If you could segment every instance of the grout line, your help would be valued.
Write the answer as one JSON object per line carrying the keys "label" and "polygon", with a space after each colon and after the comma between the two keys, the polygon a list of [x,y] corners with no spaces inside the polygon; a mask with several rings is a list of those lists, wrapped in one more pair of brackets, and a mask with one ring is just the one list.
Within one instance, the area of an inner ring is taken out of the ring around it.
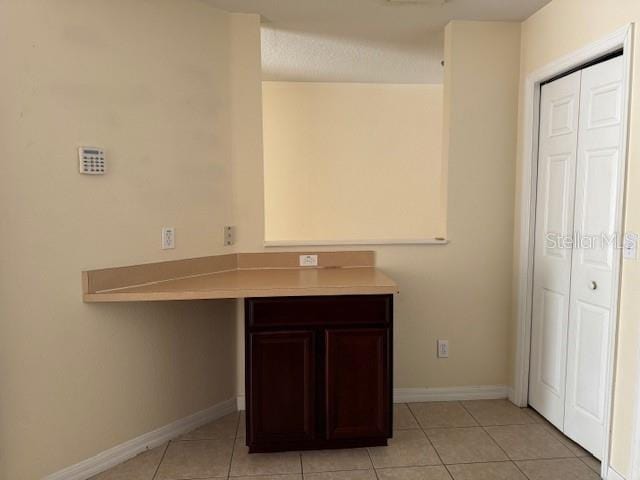
{"label": "grout line", "polygon": [[481,465],[490,464],[501,463],[505,464],[509,463],[513,463],[515,462],[509,459],[507,460],[495,460],[483,462],[479,461],[473,462],[464,462],[460,463],[460,462],[456,463],[448,464],[448,466],[459,466],[470,465]]}
{"label": "grout line", "polygon": [[377,480],[379,480],[379,478],[377,470],[373,462],[369,448],[368,446],[366,449],[369,459],[371,463],[371,467]]}
{"label": "grout line", "polygon": [[[348,472],[358,472],[374,470],[372,466],[371,468],[346,468],[334,470],[327,470],[307,472],[307,474],[313,475],[329,473]],[[274,476],[283,475],[296,475],[293,473],[284,473],[274,474],[256,473],[258,474],[246,475],[247,476],[254,476],[263,477],[266,475],[276,475]],[[409,467],[384,467],[387,468],[411,468]],[[355,449],[360,448],[368,448],[366,447],[354,447]],[[306,452],[310,452],[315,450],[305,450]],[[341,449],[329,449],[335,451]],[[271,452],[274,453],[283,453],[281,452]],[[352,450],[350,447],[348,450]]]}
{"label": "grout line", "polygon": [[505,456],[517,469],[521,471],[515,462],[495,439],[491,435],[485,426],[481,425],[481,423],[461,401],[462,408],[469,413],[479,425],[485,433],[496,446],[503,452]]}
{"label": "grout line", "polygon": [[232,447],[231,457],[230,457],[228,470],[227,477],[230,477],[231,475],[231,471],[233,458],[235,451],[237,440],[237,438],[234,438],[233,444]]}
{"label": "grout line", "polygon": [[242,415],[240,411],[236,410],[237,416],[237,421],[236,425],[235,434],[234,438],[238,438],[238,436],[240,421],[241,415]]}
{"label": "grout line", "polygon": [[453,479],[455,478],[453,474],[448,465],[443,464],[446,471],[450,478]]}
{"label": "grout line", "polygon": [[417,428],[422,429],[422,426],[418,419],[411,408],[410,404],[406,403],[405,404],[401,404],[406,406],[415,422],[417,426]]}
{"label": "grout line", "polygon": [[515,461],[512,461],[512,463],[515,467],[524,477],[528,479],[530,478],[520,467]]}
{"label": "grout line", "polygon": [[[563,457],[559,458],[545,458],[533,459],[517,460],[520,462],[534,462],[536,463],[552,461],[553,462],[559,462],[569,460],[577,460],[581,461],[579,457]],[[534,478],[527,475],[520,467],[515,461],[512,462],[516,467],[527,479],[534,480]],[[600,475],[599,473],[594,471],[586,465],[589,471],[594,473]]]}
{"label": "grout line", "polygon": [[[420,427],[426,430],[435,430],[454,429],[452,430],[459,429],[465,429],[482,427],[482,428],[486,427],[490,428],[497,427],[501,427],[526,426],[537,425],[535,424],[518,424],[508,423],[510,424],[488,425],[483,426],[479,424],[463,426],[440,426]],[[403,430],[409,430],[408,428]]]}
{"label": "grout line", "polygon": [[445,465],[439,465],[428,464],[424,465],[409,465],[397,466],[383,467],[374,469],[377,478],[379,479],[378,472],[379,471],[392,470],[396,471],[401,470],[415,469],[426,468],[435,468],[444,467],[447,472],[449,480],[453,480],[453,477],[449,474],[448,470]]}
{"label": "grout line", "polygon": [[[452,426],[454,425],[447,426],[441,425],[443,426],[423,426],[418,420],[417,422],[420,429],[422,429],[427,435],[427,430],[432,430],[455,429],[463,429],[476,428],[480,426],[479,422],[477,422],[475,418],[468,412],[471,416],[471,418],[476,423],[472,425],[460,426]],[[463,406],[461,401],[449,401],[445,403],[449,403],[452,404],[456,403],[460,405],[466,412],[467,410]],[[442,403],[440,402],[423,402],[426,403]],[[411,412],[414,413],[409,406]],[[417,420],[417,417],[413,417]]]}
{"label": "grout line", "polygon": [[[584,459],[589,458],[590,458],[590,457],[577,457],[578,459],[579,460],[591,470],[595,473],[599,475],[601,474],[600,471],[596,471],[592,469],[592,468],[589,464],[588,465]],[[599,465],[601,465],[601,463],[602,462],[598,461]],[[594,458],[596,461],[595,457],[592,457],[591,458]]]}
{"label": "grout line", "polygon": [[233,440],[231,455],[229,462],[227,477],[228,479],[231,475],[231,471],[233,458],[235,451],[236,445],[238,438],[237,433],[238,435],[238,430],[240,422],[240,414],[236,409],[236,411],[238,415],[236,427],[236,433]]}
{"label": "grout line", "polygon": [[420,423],[408,404],[407,405],[409,409],[409,410],[416,421],[420,429],[424,435],[427,440],[427,441],[436,454],[436,455],[441,463],[445,468],[450,476],[452,476],[451,475],[442,458],[440,454],[431,440],[428,435],[425,428],[423,428],[421,423]]}
{"label": "grout line", "polygon": [[427,440],[431,446],[434,450],[438,458],[447,471],[450,477],[451,476],[450,472],[437,449],[431,440],[427,432],[427,428],[423,427],[421,423],[418,421],[410,407],[409,408],[409,409],[416,420],[421,430],[427,439]]}
{"label": "grout line", "polygon": [[164,449],[160,460],[157,465],[152,477],[152,480],[156,478],[161,465],[165,457],[171,441],[168,441],[166,444]]}
{"label": "grout line", "polygon": [[459,403],[463,409],[464,410],[470,415],[472,419],[476,422],[477,426],[483,427],[481,423],[476,416],[474,416],[472,412],[466,407],[462,401],[459,402]]}
{"label": "grout line", "polygon": [[188,439],[177,438],[170,440],[174,443],[188,443],[208,441],[215,440],[232,440],[237,437],[231,437],[217,436],[207,436],[199,438],[186,438]]}
{"label": "grout line", "polygon": [[514,466],[525,478],[529,479],[529,478],[526,474],[517,464],[515,460],[511,459],[511,458],[506,451],[502,447],[491,435],[486,429],[483,425],[481,427],[498,448],[504,453],[510,463],[514,465]]}
{"label": "grout line", "polygon": [[[511,458],[501,445],[492,437],[490,433],[484,425],[480,425],[480,422],[478,422],[480,426],[493,442],[505,455],[510,463],[512,463],[515,467],[524,477],[528,479],[530,478],[518,465],[515,460],[511,459]],[[475,419],[476,419],[470,411],[463,405],[462,405],[465,410]],[[498,425],[501,426],[519,426],[523,424],[515,424],[513,425]],[[544,459],[534,459],[537,460],[546,460]],[[528,423],[524,425],[529,425]]]}
{"label": "grout line", "polygon": [[300,474],[302,479],[304,479],[304,469],[302,459],[302,452],[298,452],[300,465]]}

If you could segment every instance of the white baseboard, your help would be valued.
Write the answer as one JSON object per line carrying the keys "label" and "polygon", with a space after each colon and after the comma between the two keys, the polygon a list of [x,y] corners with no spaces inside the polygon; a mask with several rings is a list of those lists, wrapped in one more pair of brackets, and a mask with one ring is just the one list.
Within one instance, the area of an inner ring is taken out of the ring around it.
{"label": "white baseboard", "polygon": [[236,407],[238,411],[244,411],[246,408],[245,399],[245,395],[239,395],[236,400],[237,407]]}
{"label": "white baseboard", "polygon": [[127,460],[148,449],[154,448],[180,435],[230,413],[236,411],[236,399],[232,398],[186,417],[173,422],[163,427],[147,433],[104,451],[90,458],[47,476],[42,480],[85,480],[95,475]]}
{"label": "white baseboard", "polygon": [[607,476],[607,480],[626,480],[623,476],[610,467],[609,467]]}
{"label": "white baseboard", "polygon": [[[394,403],[409,403],[424,402],[447,401],[497,399],[509,398],[510,390],[508,386],[500,385],[495,386],[480,386],[458,387],[428,388],[398,388],[394,389]],[[245,410],[245,395],[237,396],[237,409],[241,411]]]}
{"label": "white baseboard", "polygon": [[508,397],[509,391],[508,387],[504,385],[495,385],[493,386],[478,386],[456,387],[432,388],[398,388],[394,389],[394,403],[401,403],[430,402],[439,401],[479,400],[488,399],[504,399]]}

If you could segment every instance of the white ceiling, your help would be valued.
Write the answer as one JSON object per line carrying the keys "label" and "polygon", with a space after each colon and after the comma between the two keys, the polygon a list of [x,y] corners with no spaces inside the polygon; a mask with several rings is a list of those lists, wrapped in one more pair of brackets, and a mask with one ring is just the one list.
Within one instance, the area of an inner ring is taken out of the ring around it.
{"label": "white ceiling", "polygon": [[495,20],[510,21],[523,20],[551,0],[450,0],[442,6],[412,3],[394,5],[386,0],[202,0],[211,5],[228,11],[260,14],[262,18],[262,47],[263,79],[268,80],[403,83],[440,83],[442,79],[442,66],[444,26],[451,20]]}

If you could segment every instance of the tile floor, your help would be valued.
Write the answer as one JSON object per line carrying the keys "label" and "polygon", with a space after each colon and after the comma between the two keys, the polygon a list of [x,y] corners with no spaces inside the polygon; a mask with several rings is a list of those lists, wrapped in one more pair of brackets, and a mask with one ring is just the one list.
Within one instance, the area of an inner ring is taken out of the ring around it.
{"label": "tile floor", "polygon": [[533,410],[517,408],[506,400],[403,404],[394,405],[394,437],[387,447],[248,455],[244,440],[244,413],[234,413],[184,435],[160,447],[146,452],[93,478],[93,480],[182,480],[205,479],[256,480],[583,480],[599,479],[600,464],[584,450],[556,430]]}

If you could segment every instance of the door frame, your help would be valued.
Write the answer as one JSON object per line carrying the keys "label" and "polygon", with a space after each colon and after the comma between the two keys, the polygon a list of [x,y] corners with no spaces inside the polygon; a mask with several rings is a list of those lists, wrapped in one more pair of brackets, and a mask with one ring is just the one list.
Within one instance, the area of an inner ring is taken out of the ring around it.
{"label": "door frame", "polygon": [[[624,226],[624,205],[628,148],[628,138],[633,46],[633,24],[628,24],[605,37],[559,59],[528,75],[524,85],[524,111],[522,132],[522,167],[520,180],[519,209],[516,213],[520,223],[519,232],[520,240],[518,254],[517,303],[517,329],[514,388],[510,399],[518,406],[525,407],[528,403],[528,392],[532,313],[533,267],[539,128],[539,112],[541,83],[622,48],[624,69],[623,78],[623,118],[620,161],[619,192],[616,209],[616,231],[622,233]],[[605,378],[605,390],[608,394],[605,399],[605,429],[602,465],[603,479],[609,470],[610,440],[618,316],[622,254],[621,249],[614,249],[614,280],[613,291],[617,299],[612,309],[613,323],[608,340],[609,348]]]}

